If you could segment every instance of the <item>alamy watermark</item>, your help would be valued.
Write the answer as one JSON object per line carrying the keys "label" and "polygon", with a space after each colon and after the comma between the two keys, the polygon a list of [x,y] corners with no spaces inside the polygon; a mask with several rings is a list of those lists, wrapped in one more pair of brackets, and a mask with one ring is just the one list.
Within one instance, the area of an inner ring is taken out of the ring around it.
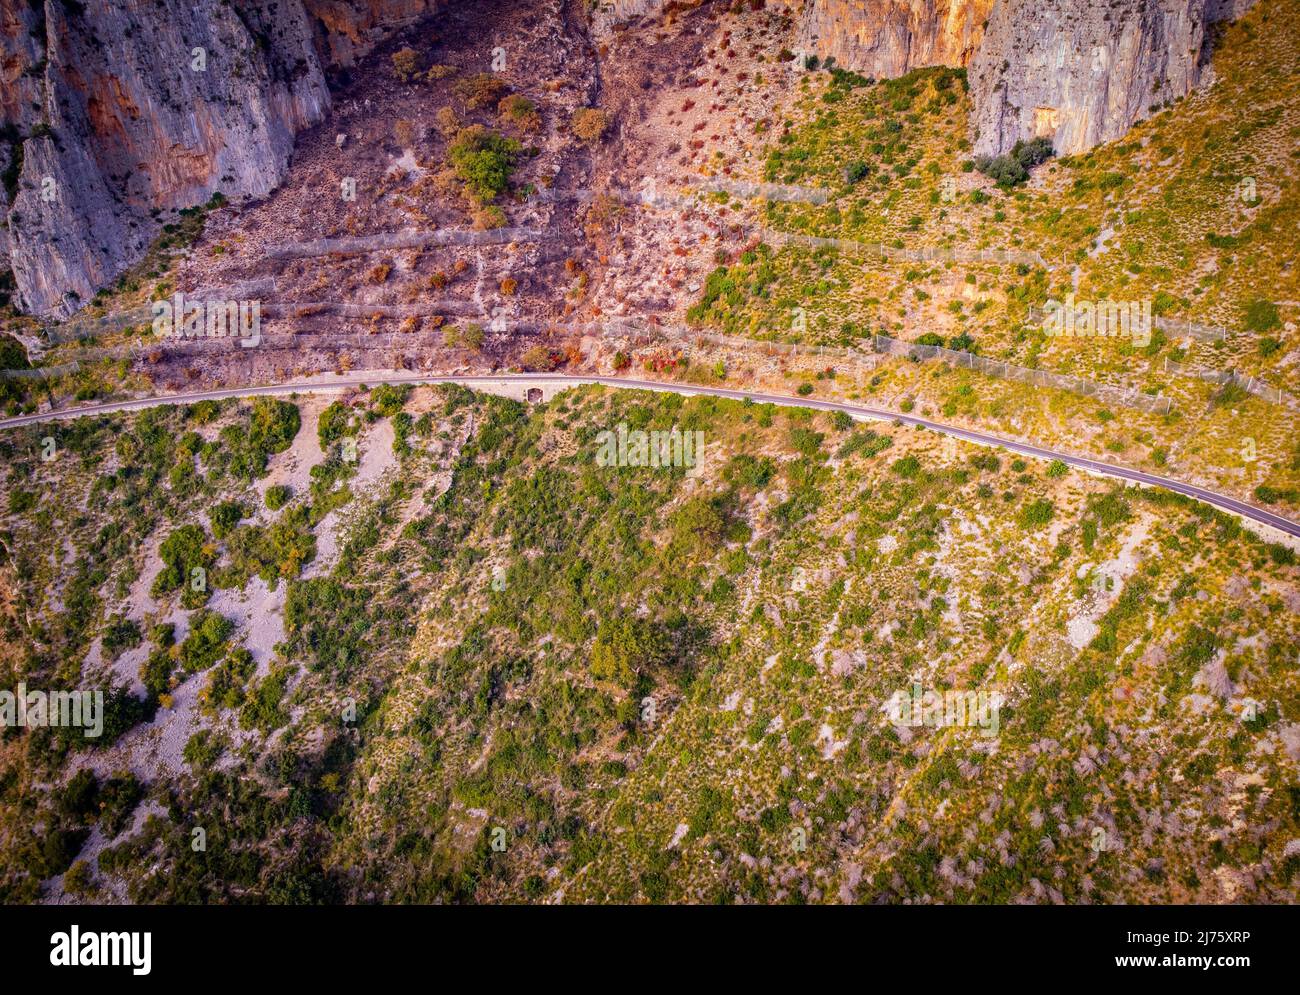
{"label": "alamy watermark", "polygon": [[17,727],[52,727],[83,728],[87,738],[98,738],[103,732],[104,706],[102,691],[28,691],[25,683],[19,683],[16,692],[0,689],[0,728]]}
{"label": "alamy watermark", "polygon": [[704,433],[698,430],[681,431],[676,425],[669,430],[629,430],[625,423],[620,423],[615,430],[603,430],[596,435],[598,450],[596,456],[597,465],[603,467],[681,467],[696,469],[701,465],[705,450]]}
{"label": "alamy watermark", "polygon": [[1043,328],[1047,335],[1065,337],[1131,337],[1135,346],[1146,346],[1151,342],[1153,323],[1152,300],[1136,301],[1087,300],[1077,301],[1074,294],[1068,294],[1064,302],[1051,299],[1045,305],[1046,316],[1043,321]]}
{"label": "alamy watermark", "polygon": [[910,691],[898,691],[886,702],[886,710],[891,722],[899,726],[942,728],[951,726],[980,728],[983,735],[990,737],[998,735],[1000,727],[999,713],[1004,700],[1000,693],[981,690],[962,691],[949,689],[942,692],[925,688],[918,682],[913,684]]}
{"label": "alamy watermark", "polygon": [[152,302],[153,319],[152,327],[155,334],[161,337],[193,338],[210,337],[239,337],[241,347],[250,348],[261,344],[261,302],[257,300],[198,301],[187,300],[182,292],[177,292],[173,298]]}
{"label": "alamy watermark", "polygon": [[121,966],[130,967],[134,976],[147,976],[151,971],[152,932],[121,932],[83,931],[74,923],[67,932],[57,931],[50,938],[51,949],[49,959],[51,966]]}

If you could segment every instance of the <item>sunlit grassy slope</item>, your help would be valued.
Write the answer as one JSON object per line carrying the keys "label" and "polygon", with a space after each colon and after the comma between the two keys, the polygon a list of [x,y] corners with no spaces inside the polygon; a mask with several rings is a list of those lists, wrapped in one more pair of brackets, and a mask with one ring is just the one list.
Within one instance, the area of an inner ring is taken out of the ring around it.
{"label": "sunlit grassy slope", "polygon": [[[815,315],[809,326],[816,339],[853,338],[865,331],[975,335],[982,348],[1034,361],[1047,343],[1028,317],[1028,307],[1075,290],[1080,299],[1153,300],[1157,316],[1225,327],[1230,333],[1223,345],[1199,345],[1175,358],[1271,376],[1277,386],[1294,386],[1294,323],[1300,315],[1300,275],[1292,251],[1300,206],[1300,14],[1292,3],[1262,0],[1241,22],[1225,27],[1215,49],[1213,83],[1138,124],[1125,139],[1080,156],[1048,161],[1025,187],[1003,190],[971,168],[966,124],[970,106],[961,72],[933,68],[873,84],[853,74],[818,72],[799,80],[802,95],[752,171],[767,181],[824,188],[833,194],[826,206],[771,202],[759,214],[769,228],[909,249],[1004,250],[1039,253],[1051,269],[959,263],[863,263],[844,254],[783,251],[740,300],[718,303],[705,316],[734,327],[789,333],[789,308],[802,305]],[[1161,356],[1160,341],[1148,354],[1125,352],[1114,343],[1056,343],[1050,367],[1141,376],[1145,355]]]}
{"label": "sunlit grassy slope", "polygon": [[[118,702],[112,740],[86,750],[64,736],[8,734],[0,744],[5,895],[29,901],[82,858],[93,894],[156,901],[310,900],[547,901],[1295,901],[1298,865],[1288,846],[1298,833],[1295,556],[1201,506],[904,429],[718,400],[582,388],[536,409],[451,388],[405,395],[381,391],[298,426],[287,408],[198,407],[67,427],[65,459],[43,463],[33,434],[10,435],[5,575],[6,681],[97,680],[99,655],[138,654],[144,699]],[[597,433],[618,426],[703,431],[707,454],[699,470],[599,466]],[[913,687],[1003,694],[997,729],[897,726],[884,703]],[[234,594],[283,586],[285,635],[257,668],[241,651],[261,638]],[[303,432],[320,435],[322,469],[275,511],[261,494]],[[141,528],[165,538],[192,526],[198,535],[169,545],[164,560],[210,567],[208,592],[156,577]],[[359,437],[365,466],[391,419],[395,460],[374,489],[356,490],[337,448]],[[152,768],[148,714],[157,725],[185,717],[174,768]],[[196,434],[195,454],[171,469],[156,441],[168,429]],[[121,616],[142,582],[156,602],[133,640]],[[101,770],[98,796],[70,778],[87,765]],[[67,534],[66,553],[50,561],[44,535]],[[331,511],[348,516],[336,541],[325,531]],[[194,826],[209,832],[202,855],[191,847]],[[176,625],[173,650],[158,623]]]}

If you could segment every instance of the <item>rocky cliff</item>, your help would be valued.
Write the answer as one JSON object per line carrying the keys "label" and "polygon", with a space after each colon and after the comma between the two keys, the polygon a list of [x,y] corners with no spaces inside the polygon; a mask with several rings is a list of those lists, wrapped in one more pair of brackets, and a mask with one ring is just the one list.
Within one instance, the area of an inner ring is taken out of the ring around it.
{"label": "rocky cliff", "polygon": [[[789,9],[794,23],[792,46],[810,54],[834,58],[839,65],[881,77],[897,76],[927,64],[969,68],[974,111],[972,126],[976,149],[980,154],[1001,154],[1022,139],[1051,136],[1059,153],[1074,153],[1119,137],[1153,107],[1186,94],[1203,82],[1208,72],[1208,28],[1216,21],[1241,16],[1254,0],[840,0],[773,0],[773,5]],[[602,6],[602,23],[639,16],[674,6],[664,0],[615,0]]]}
{"label": "rocky cliff", "polygon": [[372,50],[377,43],[396,30],[415,23],[446,5],[447,0],[303,0],[306,10],[312,21],[317,45],[323,61],[329,66],[348,67]]}
{"label": "rocky cliff", "polygon": [[[18,305],[32,314],[71,314],[139,257],[172,211],[202,203],[218,191],[231,198],[264,195],[283,179],[297,132],[320,121],[331,105],[326,72],[351,65],[389,33],[428,16],[449,0],[156,0],[146,5],[97,0],[0,0],[0,263],[12,271]],[[930,63],[969,67],[973,103],[972,128],[977,153],[997,155],[1021,139],[1047,134],[1059,153],[1077,152],[1121,135],[1151,108],[1193,90],[1208,74],[1208,25],[1245,12],[1249,0],[944,0],[767,0],[791,12],[790,44],[875,76],[892,76]],[[604,0],[592,10],[597,31],[631,19],[697,6],[700,0]]]}
{"label": "rocky cliff", "polygon": [[1192,92],[1208,71],[1207,29],[1216,18],[1238,15],[1249,4],[1206,0],[1112,0],[1104,5],[1078,0],[997,0],[989,19],[984,38],[968,70],[975,114],[972,121],[976,153],[996,155],[1006,151],[1018,140],[1050,136],[1058,153],[1075,153],[1122,136],[1134,123],[1160,105]]}
{"label": "rocky cliff", "polygon": [[14,274],[20,308],[38,315],[69,315],[139,256],[170,211],[202,203],[218,191],[231,198],[265,195],[283,178],[297,132],[321,120],[331,102],[324,71],[346,65],[370,49],[385,31],[428,15],[441,0],[255,0],[234,5],[218,0],[160,0],[148,5],[126,5],[107,0],[46,0],[43,6],[24,0],[0,0],[0,168],[8,239],[0,245]]}
{"label": "rocky cliff", "polygon": [[967,66],[983,37],[983,27],[996,0],[809,0],[788,0],[783,4],[797,12],[797,49],[824,58],[833,57],[838,64],[880,77],[899,76],[915,68],[932,65]]}

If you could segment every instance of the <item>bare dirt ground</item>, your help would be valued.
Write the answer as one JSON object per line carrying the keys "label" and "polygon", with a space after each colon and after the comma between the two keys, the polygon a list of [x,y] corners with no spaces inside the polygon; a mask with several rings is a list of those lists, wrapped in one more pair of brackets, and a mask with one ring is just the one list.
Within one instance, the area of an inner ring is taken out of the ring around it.
{"label": "bare dirt ground", "polygon": [[[215,213],[181,272],[181,290],[196,294],[225,293],[263,300],[272,313],[262,319],[264,336],[293,335],[292,350],[260,348],[241,355],[234,342],[202,365],[250,364],[262,370],[275,363],[291,370],[335,369],[341,337],[399,334],[411,359],[448,358],[441,328],[463,316],[560,318],[565,309],[563,287],[574,278],[583,249],[578,201],[538,197],[537,191],[592,188],[591,149],[569,135],[572,111],[595,104],[600,91],[594,53],[569,3],[529,4],[500,1],[453,6],[432,21],[395,37],[337,83],[334,110],[324,123],[300,135],[288,179],[266,200]],[[475,231],[474,208],[447,171],[448,112],[458,126],[483,125],[520,141],[523,151],[512,179],[513,193],[499,200],[508,228],[539,231],[540,237],[484,246],[455,245],[281,258],[272,255],[279,246],[322,239],[410,233],[461,235]],[[523,128],[503,119],[495,105],[472,107],[459,88],[475,74],[490,74],[538,106],[540,125]],[[409,48],[417,52],[421,72],[440,65],[456,69],[444,79],[401,82],[394,76],[393,53]],[[403,309],[405,317],[375,317],[370,308]],[[510,346],[498,338],[485,346],[489,357]],[[344,199],[343,183],[355,182],[355,200]],[[336,304],[350,305],[351,314],[330,313]]]}
{"label": "bare dirt ground", "polygon": [[708,4],[688,13],[627,24],[601,44],[605,102],[617,124],[613,140],[605,146],[597,162],[597,173],[608,177],[611,186],[669,194],[670,201],[658,207],[638,207],[620,216],[612,241],[612,257],[595,296],[596,312],[622,316],[640,314],[668,321],[679,320],[686,305],[693,301],[705,276],[725,255],[732,259],[743,250],[752,221],[731,206],[698,203],[683,208],[672,195],[700,182],[757,179],[747,174],[741,160],[762,142],[761,133],[778,121],[781,102],[791,94],[788,77],[793,71],[776,57],[792,31],[788,19],[764,10],[725,15],[726,5]]}
{"label": "bare dirt ground", "polygon": [[[300,136],[288,179],[265,200],[215,212],[181,269],[177,289],[200,297],[259,299],[264,305],[261,347],[241,350],[233,339],[182,344],[150,357],[149,374],[162,387],[273,379],[361,367],[488,370],[512,366],[539,341],[550,349],[552,364],[597,368],[627,344],[626,326],[677,323],[714,265],[746,248],[746,207],[683,197],[689,183],[749,178],[740,163],[779,118],[779,102],[790,95],[793,69],[776,55],[789,42],[790,22],[783,15],[716,2],[636,21],[593,38],[580,2],[561,0],[544,4],[494,0],[481,4],[461,4],[387,42],[351,73],[336,79],[334,110],[324,123]],[[451,115],[458,126],[482,125],[519,140],[525,151],[500,206],[506,227],[488,233],[447,167]],[[516,126],[490,106],[471,108],[462,84],[477,73],[491,73],[538,106],[537,126]],[[338,238],[382,239],[393,235],[454,243],[284,257],[283,247]],[[455,67],[445,78],[402,83],[394,76],[393,54],[408,47],[417,53],[420,68]],[[600,142],[579,141],[569,125],[575,109],[598,106],[609,122]],[[488,336],[478,352],[445,344],[447,325],[482,323]],[[346,179],[355,181],[355,200],[340,195]],[[669,194],[654,205],[640,202],[646,194]],[[472,238],[491,238],[493,245],[458,244]]]}

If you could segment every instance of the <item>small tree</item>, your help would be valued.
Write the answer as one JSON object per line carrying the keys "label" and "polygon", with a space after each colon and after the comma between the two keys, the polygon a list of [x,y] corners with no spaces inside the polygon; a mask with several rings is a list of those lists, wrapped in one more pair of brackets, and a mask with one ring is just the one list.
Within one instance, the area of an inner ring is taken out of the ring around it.
{"label": "small tree", "polygon": [[1029,170],[1045,161],[1055,153],[1050,138],[1041,137],[1028,142],[1018,141],[1009,153],[996,157],[980,157],[975,160],[975,167],[1005,189],[1024,183],[1029,177]]}
{"label": "small tree", "polygon": [[652,669],[663,665],[672,653],[671,641],[661,627],[648,620],[632,617],[624,617],[600,623],[592,648],[591,659],[591,673],[598,679],[613,681],[625,686],[632,684],[640,669]]}
{"label": "small tree", "polygon": [[468,194],[481,204],[488,204],[506,189],[521,148],[517,141],[495,134],[480,126],[463,129],[448,148],[448,160],[457,177],[464,183]]}

